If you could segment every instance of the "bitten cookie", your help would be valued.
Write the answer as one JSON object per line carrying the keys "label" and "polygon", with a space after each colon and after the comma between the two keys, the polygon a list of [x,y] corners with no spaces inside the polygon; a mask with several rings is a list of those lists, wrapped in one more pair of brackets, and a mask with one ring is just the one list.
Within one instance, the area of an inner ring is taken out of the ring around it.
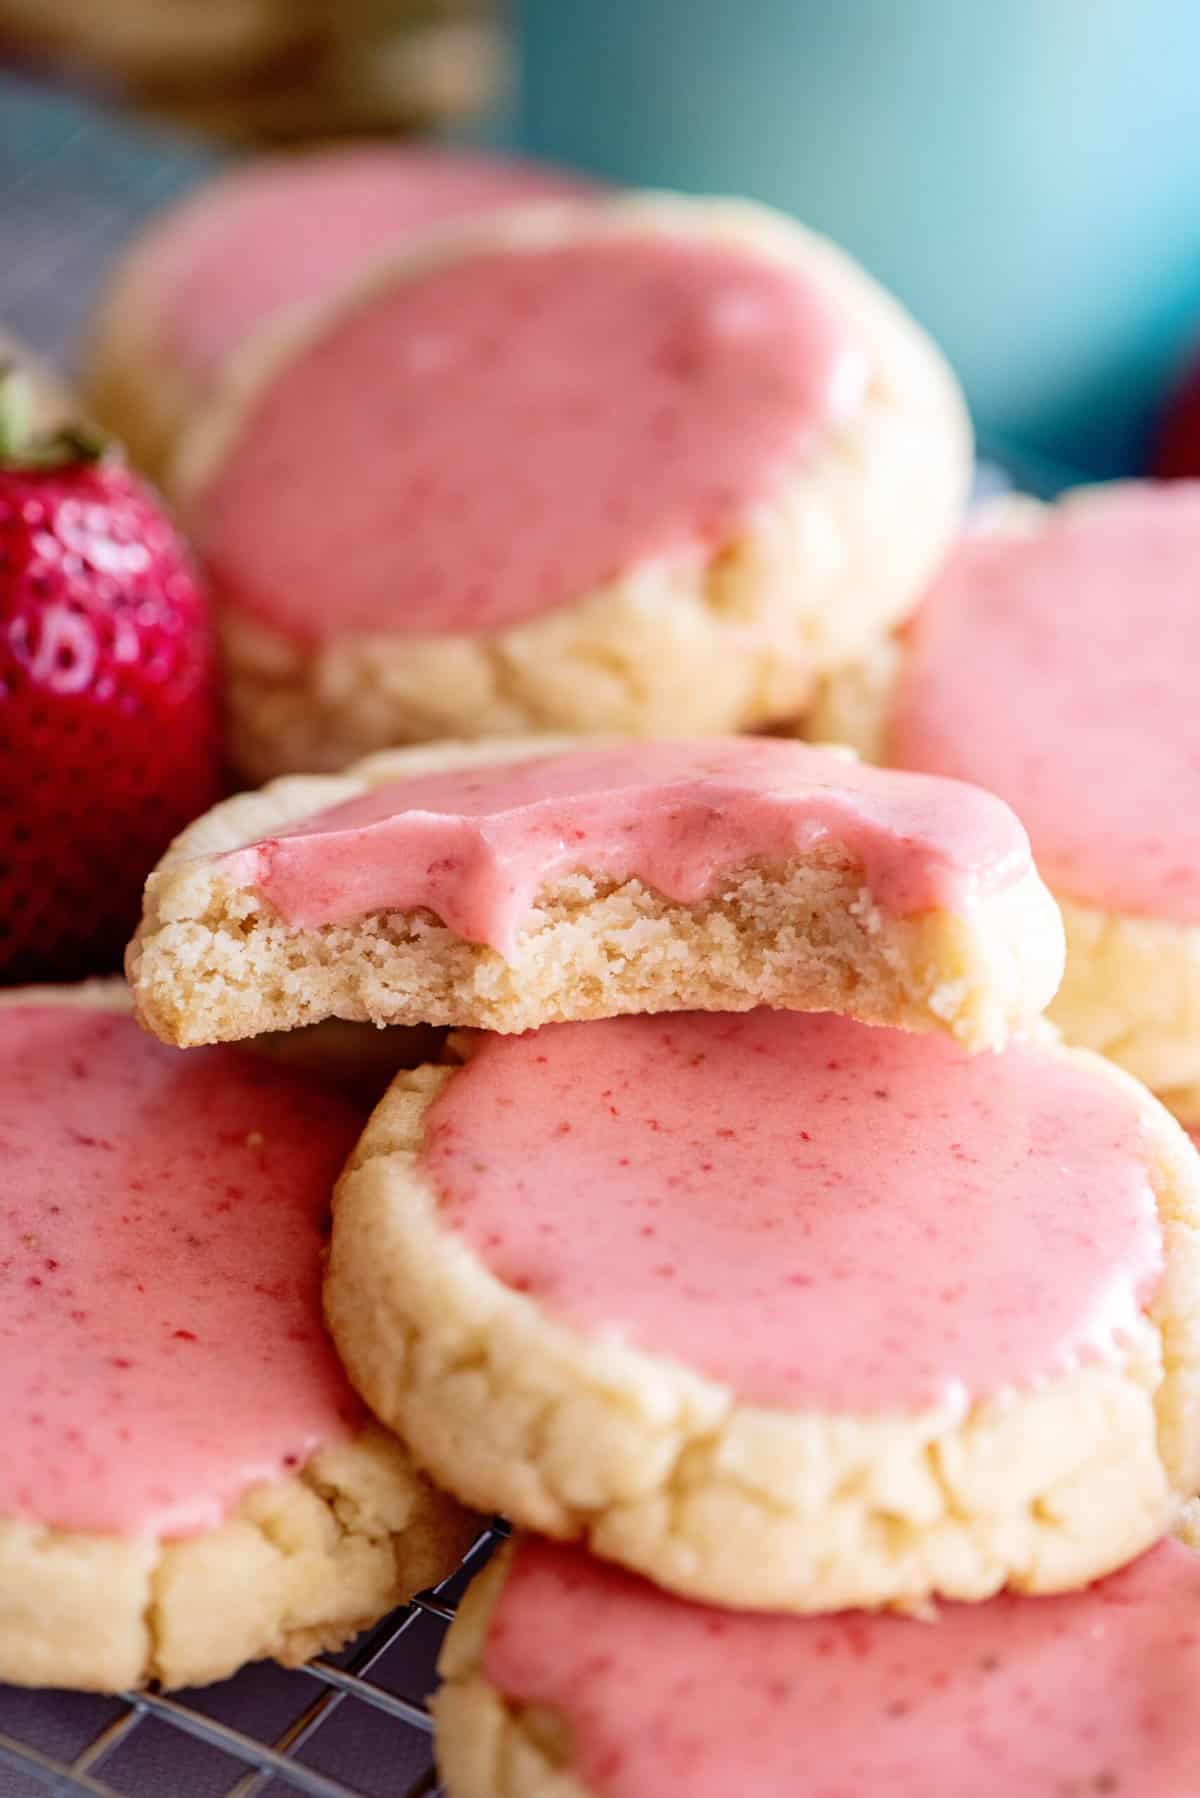
{"label": "bitten cookie", "polygon": [[223,175],[161,214],[118,263],[92,330],[86,354],[85,381],[93,409],[147,471],[160,476],[185,425],[210,399],[228,360],[256,329],[331,298],[386,252],[446,221],[538,199],[567,197],[585,190],[584,178],[537,164],[393,144],[372,144],[260,158]]}
{"label": "bitten cookie", "polygon": [[12,990],[0,1006],[0,1128],[6,1155],[5,1201],[0,1210],[0,1385],[6,1429],[0,1467],[0,1680],[113,1691],[155,1680],[172,1687],[218,1679],[262,1655],[291,1663],[333,1647],[451,1568],[475,1531],[470,1519],[424,1480],[399,1442],[368,1418],[343,1376],[320,1322],[319,1268],[327,1193],[362,1120],[358,1108],[301,1078],[226,1048],[181,1057],[141,1035],[118,986]]}
{"label": "bitten cookie", "polygon": [[1195,1695],[1200,1674],[1200,1560],[1177,1540],[1160,1544],[1132,1566],[1081,1593],[1039,1600],[1006,1596],[979,1605],[942,1607],[933,1620],[855,1614],[807,1619],[731,1615],[683,1602],[573,1550],[527,1538],[508,1549],[473,1583],[447,1638],[440,1664],[446,1683],[433,1701],[438,1761],[451,1798],[771,1798],[796,1798],[799,1791],[862,1798],[1086,1798],[1128,1793],[1140,1798],[1185,1798],[1195,1787],[1200,1735]]}
{"label": "bitten cookie", "polygon": [[859,667],[832,678],[806,729],[813,735],[850,741],[874,759],[976,782],[1008,800],[1030,832],[1037,865],[1063,907],[1068,967],[1050,1014],[1069,1039],[1107,1054],[1145,1081],[1187,1122],[1200,1122],[1200,719],[1194,680],[1200,661],[1200,613],[1194,600],[1200,556],[1200,482],[1158,487],[1130,483],[1074,493],[1052,508],[1029,501],[1003,502],[963,539],[900,640]]}
{"label": "bitten cookie", "polygon": [[892,301],[837,250],[788,221],[747,204],[654,196],[535,208],[442,233],[370,275],[359,291],[291,333],[264,332],[183,440],[169,479],[214,586],[227,649],[233,754],[249,777],[342,767],[362,753],[398,743],[552,729],[656,735],[746,729],[789,718],[808,700],[816,672],[854,657],[906,612],[959,525],[971,464],[963,402],[940,355]]}
{"label": "bitten cookie", "polygon": [[577,1540],[683,1594],[744,1608],[808,1611],[1073,1588],[1132,1558],[1166,1530],[1176,1503],[1200,1485],[1200,1160],[1178,1125],[1138,1084],[1103,1060],[1039,1037],[973,1059],[944,1038],[867,1028],[829,1014],[759,1013],[623,1019],[466,1041],[467,1064],[400,1075],[376,1113],[336,1193],[325,1310],[348,1373],[377,1415],[402,1430],[420,1464],[463,1499],[549,1536]]}
{"label": "bitten cookie", "polygon": [[284,780],[221,805],[184,832],[147,885],[143,921],[126,961],[142,1023],[166,1040],[187,1045],[297,1027],[330,1016],[389,1024],[428,1022],[515,1031],[548,1021],[682,1008],[737,1010],[761,1004],[842,1010],[869,1021],[948,1030],[973,1047],[996,1043],[1045,1006],[1061,973],[1061,927],[1014,816],[990,796],[957,784],[881,774],[844,755],[764,738],[597,745],[551,739],[384,753],[343,776]]}

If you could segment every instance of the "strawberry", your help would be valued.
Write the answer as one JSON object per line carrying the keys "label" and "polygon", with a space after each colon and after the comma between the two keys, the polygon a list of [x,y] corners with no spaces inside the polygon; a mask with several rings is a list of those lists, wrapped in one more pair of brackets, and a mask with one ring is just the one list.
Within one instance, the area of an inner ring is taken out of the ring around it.
{"label": "strawberry", "polygon": [[71,979],[114,968],[138,918],[143,880],[176,832],[218,795],[219,757],[213,639],[207,605],[182,544],[151,491],[108,448],[70,428],[38,441],[29,431],[23,376],[0,374],[0,980]]}

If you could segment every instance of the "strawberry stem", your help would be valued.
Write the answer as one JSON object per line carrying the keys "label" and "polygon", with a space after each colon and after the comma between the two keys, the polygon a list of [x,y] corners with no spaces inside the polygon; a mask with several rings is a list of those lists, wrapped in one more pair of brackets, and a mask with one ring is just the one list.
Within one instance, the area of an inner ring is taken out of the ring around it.
{"label": "strawberry stem", "polygon": [[83,422],[65,422],[49,432],[39,432],[36,424],[34,387],[28,373],[12,362],[0,362],[0,467],[11,470],[30,469],[51,470],[99,460],[108,447],[103,435]]}

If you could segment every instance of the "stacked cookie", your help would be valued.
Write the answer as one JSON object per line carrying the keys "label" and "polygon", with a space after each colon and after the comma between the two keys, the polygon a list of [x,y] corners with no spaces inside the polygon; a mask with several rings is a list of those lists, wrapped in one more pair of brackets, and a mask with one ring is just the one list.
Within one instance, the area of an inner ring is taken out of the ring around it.
{"label": "stacked cookie", "polygon": [[[1200,1481],[1200,1164],[1180,1129],[1135,1081],[1034,1023],[1059,978],[1060,928],[1014,815],[978,789],[932,777],[893,774],[793,742],[745,738],[631,745],[487,744],[388,753],[342,776],[290,779],[230,802],[186,833],[152,881],[128,969],[142,1022],[172,1042],[196,1044],[340,1018],[458,1026],[439,1061],[396,1076],[339,1181],[326,1289],[326,1315],[353,1385],[431,1477],[466,1503],[594,1555],[522,1541],[481,1584],[450,1637],[438,1710],[443,1765],[455,1794],[677,1790],[714,1749],[706,1719],[719,1666],[735,1681],[725,1749],[774,1692],[780,1720],[762,1744],[764,1792],[809,1719],[808,1661],[863,1639],[897,1655],[915,1630],[911,1682],[954,1663],[965,1642],[1023,1664],[1116,1597],[982,1605],[941,1633],[914,1621],[829,1622],[828,1612],[1071,1592],[1153,1547]],[[1168,1545],[1126,1582],[1153,1636],[1163,1589],[1196,1584],[1184,1548]],[[841,1731],[854,1727],[875,1688],[845,1679]],[[634,1745],[623,1705],[632,1680],[646,1737]],[[676,1788],[667,1784],[675,1733],[688,1746]],[[614,1661],[613,1631],[637,1641],[634,1659]],[[1146,1638],[1133,1629],[1112,1650],[1122,1662]]]}
{"label": "stacked cookie", "polygon": [[321,1323],[320,1260],[330,1186],[362,1126],[364,1109],[323,1080],[226,1048],[179,1056],[139,1032],[121,983],[8,990],[0,1004],[0,1126],[8,1170],[0,1226],[5,1453],[0,1462],[0,1679],[116,1692],[152,1680],[176,1686],[220,1678],[264,1654],[294,1663],[347,1638],[455,1565],[477,1531],[472,1519],[423,1479],[401,1444],[369,1416],[339,1367]]}
{"label": "stacked cookie", "polygon": [[[827,245],[756,209],[702,202],[590,199],[501,214],[501,203],[579,191],[566,175],[393,150],[369,150],[250,170],[188,206],[136,257],[98,336],[92,387],[101,409],[168,470],[223,614],[233,753],[250,772],[343,764],[355,749],[484,728],[519,736],[538,722],[649,732],[766,724],[792,712],[823,669],[866,647],[903,612],[955,526],[967,477],[968,439],[960,397],[939,356],[871,283]],[[321,1205],[359,1119],[321,1040],[294,1053],[294,1026],[318,1018],[504,1027],[678,1004],[848,1003],[861,1016],[941,1017],[965,1042],[993,1041],[1052,984],[1055,945],[1044,894],[1026,867],[1011,893],[991,870],[981,928],[936,840],[909,891],[876,775],[860,809],[850,769],[800,819],[772,793],[776,757],[805,790],[828,781],[796,747],[683,745],[653,763],[566,763],[559,799],[596,810],[628,788],[678,821],[660,840],[629,815],[630,842],[650,855],[595,892],[547,792],[534,848],[472,840],[472,755],[434,753],[422,794],[442,820],[419,819],[408,896],[358,889],[340,911],[287,898],[286,820],[311,809],[305,782],[251,796],[197,825],[157,878],[131,965],[143,1017],[176,1045],[272,1037],[273,1069],[222,1045],[195,1063],[139,1039],[117,993],[13,996],[3,1086],[15,1141],[33,1120],[54,1151],[16,1187],[4,1248],[14,1292],[3,1329],[27,1349],[12,1361],[10,1475],[0,1494],[7,1558],[3,1673],[100,1687],[217,1677],[257,1653],[293,1658],[345,1634],[451,1563],[471,1523],[361,1410],[319,1329],[315,1280]],[[421,769],[383,764],[321,789],[320,801],[389,836],[388,783]],[[539,794],[545,758],[511,790],[478,802],[516,821]],[[222,866],[205,901],[205,843],[233,831],[243,872]],[[447,896],[463,854],[484,884],[460,916]],[[876,855],[888,928],[854,875],[858,855]],[[523,861],[523,888],[482,928],[478,918]],[[714,903],[706,854],[739,877]],[[354,869],[329,863],[317,886],[355,888]],[[838,855],[789,862],[831,830]],[[272,1213],[280,1239],[254,1239],[257,1210]],[[781,873],[763,876],[763,840],[785,855]],[[149,1278],[161,1232],[165,1290]],[[86,1245],[68,1252],[66,1216]],[[25,1069],[24,1040],[46,1044]]]}
{"label": "stacked cookie", "polygon": [[1069,1039],[1104,1052],[1146,1082],[1189,1126],[1200,1123],[1200,743],[1193,689],[1200,650],[1194,590],[1200,551],[1200,487],[1190,481],[1162,487],[1133,482],[1072,493],[1054,507],[1010,499],[981,513],[937,577],[911,626],[860,663],[830,677],[806,729],[849,742],[876,759],[980,782],[1012,803],[1029,829],[1038,861],[1063,909],[1068,941],[1067,974],[1050,1013]]}
{"label": "stacked cookie", "polygon": [[559,729],[661,736],[760,728],[789,721],[810,700],[817,675],[867,651],[909,608],[958,526],[970,475],[969,432],[960,394],[940,355],[882,291],[836,249],[789,221],[750,204],[638,196],[497,207],[556,187],[553,175],[392,152],[257,172],[205,195],[159,230],[120,276],[93,354],[91,388],[100,417],[138,428],[201,554],[213,587],[225,648],[231,754],[249,779],[336,768],[394,744]]}
{"label": "stacked cookie", "polygon": [[326,304],[345,284],[362,278],[385,244],[393,253],[431,227],[518,203],[568,198],[587,190],[582,178],[549,167],[381,142],[248,160],[169,209],[120,262],[89,334],[85,375],[91,408],[147,472],[161,479],[193,417],[212,402],[228,364],[255,332],[300,309]]}
{"label": "stacked cookie", "polygon": [[[938,355],[859,270],[788,221],[730,202],[593,196],[496,213],[533,175],[372,155],[221,188],[134,262],[98,357],[97,390],[132,406],[147,382],[167,399],[148,431],[213,583],[224,631],[234,758],[264,785],[191,824],[152,876],[126,966],[142,1037],[113,994],[13,1000],[6,1129],[35,1177],[18,1182],[3,1267],[15,1282],[13,1447],[0,1492],[0,1672],[88,1685],[214,1677],[258,1652],[292,1658],[334,1641],[452,1563],[478,1512],[502,1512],[523,1532],[474,1589],[446,1645],[438,1750],[454,1798],[706,1798],[752,1776],[756,1794],[791,1794],[802,1753],[821,1792],[1184,1792],[1191,1751],[1136,1694],[1136,1665],[1171,1644],[1181,1683],[1200,1667],[1185,1617],[1200,1581],[1179,1530],[1200,1483],[1200,1162],[1177,1123],[1135,1079],[1041,1021],[1063,973],[1063,926],[1008,797],[1030,814],[1055,892],[1073,899],[1080,840],[1106,863],[1093,897],[1119,913],[1137,882],[1177,893],[1176,839],[1159,826],[1115,857],[1088,832],[1063,832],[1057,762],[996,720],[1027,673],[994,634],[965,641],[957,585],[1055,587],[1062,556],[1107,569],[1150,501],[1127,499],[1134,523],[970,537],[907,635],[893,638],[958,527],[970,455],[960,399]],[[891,769],[760,731],[819,701],[839,726],[902,660]],[[257,237],[302,191],[347,201],[327,267],[312,214],[265,259]],[[395,1076],[368,1121],[341,1085],[367,1036]],[[317,1293],[323,1210],[336,1179],[323,1315]],[[1121,628],[1103,607],[1097,659],[1123,656]],[[984,696],[964,674],[983,641],[995,680]],[[365,273],[383,218],[400,239]],[[1055,666],[1045,669],[1045,716],[1063,710]],[[1009,795],[1009,758],[1037,777]]]}

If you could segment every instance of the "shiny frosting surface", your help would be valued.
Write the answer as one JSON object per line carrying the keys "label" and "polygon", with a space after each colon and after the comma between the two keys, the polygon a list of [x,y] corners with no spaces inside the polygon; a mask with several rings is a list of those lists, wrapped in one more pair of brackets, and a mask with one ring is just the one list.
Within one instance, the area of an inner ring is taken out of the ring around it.
{"label": "shiny frosting surface", "polygon": [[931,909],[962,910],[1030,873],[1028,842],[1014,815],[994,798],[964,785],[870,768],[825,750],[780,740],[745,737],[582,748],[559,756],[467,766],[383,785],[224,858],[229,874],[256,887],[289,923],[306,928],[344,921],[377,909],[427,909],[465,938],[509,953],[541,887],[577,871],[619,882],[636,877],[677,904],[694,904],[711,895],[725,873],[752,861],[777,863],[829,847],[859,865],[873,900],[889,914],[905,916]]}
{"label": "shiny frosting surface", "polygon": [[751,1617],[688,1604],[572,1549],[528,1539],[519,1543],[486,1638],[483,1674],[510,1702],[548,1707],[567,1720],[572,1770],[600,1798],[923,1798],[1194,1798],[1200,1761],[1200,1559],[1170,1539],[1127,1568],[1085,1591],[1053,1598],[998,1597],[978,1605],[944,1605],[934,1621],[858,1613],[809,1618]]}
{"label": "shiny frosting surface", "polygon": [[289,311],[329,299],[391,248],[400,253],[411,239],[432,227],[517,204],[576,197],[588,190],[584,179],[552,167],[497,158],[387,144],[266,158],[243,167],[179,212],[156,244],[152,275],[161,296],[158,331],[161,346],[200,390],[211,384],[224,358],[258,327]]}
{"label": "shiny frosting surface", "polygon": [[1048,1048],[1014,1042],[1002,1054],[969,1056],[944,1038],[866,1027],[830,1014],[761,1012],[637,1017],[551,1026],[516,1037],[483,1037],[431,1106],[419,1165],[445,1222],[497,1278],[573,1330],[659,1355],[723,1382],[743,1401],[796,1410],[880,1415],[968,1402],[1117,1354],[1161,1273],[1162,1237],[1136,1102],[1121,1088]]}
{"label": "shiny frosting surface", "polygon": [[0,1007],[0,1131],[6,1175],[0,1206],[0,1405],[6,1422],[0,1458],[0,1517],[89,1532],[177,1537],[217,1527],[251,1485],[297,1472],[318,1448],[359,1429],[363,1416],[324,1332],[320,1303],[320,1256],[331,1185],[362,1126],[360,1110],[309,1080],[230,1049],[175,1052],[144,1036],[129,1016],[62,1005]]}
{"label": "shiny frosting surface", "polygon": [[419,638],[495,632],[574,601],[649,561],[699,565],[715,554],[857,400],[865,366],[805,279],[771,260],[701,243],[632,235],[571,246],[481,253],[378,288],[287,361],[251,402],[231,445],[195,500],[194,522],[209,570],[225,603],[302,642],[359,634]]}
{"label": "shiny frosting surface", "polygon": [[1034,535],[972,533],[964,538],[924,602],[910,631],[890,724],[889,757],[895,764],[971,780],[1008,800],[1028,828],[1038,866],[1055,893],[1102,909],[1200,925],[1200,709],[1195,696],[1200,657],[1200,481],[1160,487],[1128,483],[1100,499],[1053,514]]}

